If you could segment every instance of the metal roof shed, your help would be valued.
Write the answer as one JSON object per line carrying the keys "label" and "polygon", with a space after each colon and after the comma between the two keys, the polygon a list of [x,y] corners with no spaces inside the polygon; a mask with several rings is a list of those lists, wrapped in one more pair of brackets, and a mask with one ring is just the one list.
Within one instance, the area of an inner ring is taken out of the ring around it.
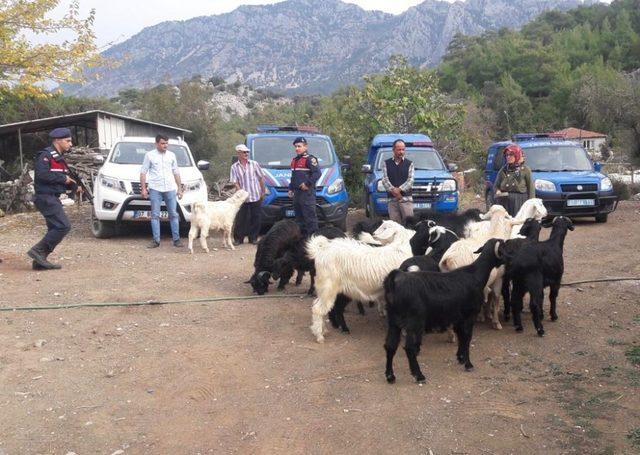
{"label": "metal roof shed", "polygon": [[[100,110],[93,110],[78,113],[0,125],[0,157],[11,158],[15,157],[15,149],[17,147],[20,160],[21,168],[24,167],[23,158],[23,134],[43,133],[58,127],[67,127],[71,129],[73,137],[74,145],[84,146],[104,152],[108,151],[119,137],[128,136],[154,137],[159,133],[174,139],[184,139],[184,134],[192,132],[190,130]],[[42,147],[43,138],[32,142],[31,147]],[[14,153],[10,153],[12,148]]]}

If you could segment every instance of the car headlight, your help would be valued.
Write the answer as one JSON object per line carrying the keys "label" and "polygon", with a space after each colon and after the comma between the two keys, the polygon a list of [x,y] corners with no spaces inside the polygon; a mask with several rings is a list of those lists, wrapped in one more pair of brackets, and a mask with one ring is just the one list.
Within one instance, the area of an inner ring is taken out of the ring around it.
{"label": "car headlight", "polygon": [[376,186],[378,192],[386,192],[386,189],[382,183],[382,180],[378,180],[377,184],[377,188]]}
{"label": "car headlight", "polygon": [[600,189],[603,191],[610,191],[614,188],[613,187],[611,180],[607,177],[606,177],[602,179],[600,185]]}
{"label": "car headlight", "polygon": [[126,192],[124,185],[124,183],[115,178],[103,176],[100,176],[100,183],[103,187],[115,190],[127,193]]}
{"label": "car headlight", "polygon": [[332,184],[328,187],[327,192],[329,194],[334,194],[339,192],[343,190],[344,186],[344,183],[342,178],[336,178]]}
{"label": "car headlight", "polygon": [[535,182],[535,189],[541,191],[555,191],[556,189],[555,185],[553,182],[546,180],[540,179],[536,179]]}
{"label": "car headlight", "polygon": [[203,183],[201,179],[197,179],[199,180],[188,182],[184,182],[183,184],[183,188],[184,192],[196,191],[200,189]]}
{"label": "car headlight", "polygon": [[444,192],[456,191],[456,181],[453,179],[447,179],[441,184],[440,189],[439,191]]}

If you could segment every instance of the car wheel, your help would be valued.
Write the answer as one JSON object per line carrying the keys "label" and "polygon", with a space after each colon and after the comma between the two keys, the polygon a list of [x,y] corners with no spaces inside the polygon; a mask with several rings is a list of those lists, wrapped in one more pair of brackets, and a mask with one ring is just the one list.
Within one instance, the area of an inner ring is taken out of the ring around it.
{"label": "car wheel", "polygon": [[116,231],[115,222],[99,220],[92,211],[91,223],[91,227],[92,233],[94,237],[102,239],[109,238],[115,235]]}
{"label": "car wheel", "polygon": [[600,214],[595,216],[595,221],[598,223],[606,223],[608,219],[608,214]]}

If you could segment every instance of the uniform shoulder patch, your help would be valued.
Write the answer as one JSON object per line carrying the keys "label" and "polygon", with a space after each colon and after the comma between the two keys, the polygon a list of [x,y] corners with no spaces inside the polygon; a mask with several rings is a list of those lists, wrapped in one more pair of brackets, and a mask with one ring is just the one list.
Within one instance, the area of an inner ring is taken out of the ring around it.
{"label": "uniform shoulder patch", "polygon": [[316,158],[315,157],[311,157],[310,161],[313,166],[317,166],[318,164],[318,162]]}

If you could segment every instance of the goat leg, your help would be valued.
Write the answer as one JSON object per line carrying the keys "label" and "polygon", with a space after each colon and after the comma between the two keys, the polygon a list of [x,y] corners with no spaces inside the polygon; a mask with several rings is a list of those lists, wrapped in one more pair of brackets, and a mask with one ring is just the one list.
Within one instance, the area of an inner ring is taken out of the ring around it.
{"label": "goat leg", "polygon": [[365,315],[365,311],[363,305],[361,301],[357,301],[357,306],[359,314],[364,316]]}
{"label": "goat leg", "polygon": [[419,354],[424,327],[420,324],[416,324],[414,323],[406,328],[407,336],[406,334],[405,349],[406,355],[408,360],[411,373],[418,383],[425,382],[426,378],[421,371],[417,359],[417,355]]}
{"label": "goat leg", "polygon": [[306,295],[313,296],[315,292],[315,271],[314,269],[310,271],[310,278],[311,284],[309,289]]}
{"label": "goat leg", "polygon": [[523,299],[525,291],[524,286],[520,279],[513,281],[513,289],[511,299],[511,309],[513,316],[513,321],[516,331],[521,332],[523,331],[521,316],[523,305]]}
{"label": "goat leg", "polygon": [[502,289],[501,291],[504,303],[504,311],[503,316],[505,321],[509,321],[511,312],[511,308],[510,283],[511,280],[505,276],[503,280]]}
{"label": "goat leg", "polygon": [[530,301],[529,305],[534,325],[539,336],[544,336],[544,329],[541,320],[540,312],[541,312],[544,296],[543,277],[541,273],[526,275],[526,286],[529,291],[530,297]]}
{"label": "goat leg", "polygon": [[557,310],[557,299],[559,292],[560,284],[560,280],[557,282],[550,285],[550,292],[549,296],[550,304],[550,315],[551,321],[555,321],[558,319]]}
{"label": "goat leg", "polygon": [[388,383],[395,383],[396,378],[393,371],[393,359],[397,350],[401,337],[401,328],[395,324],[395,323],[390,316],[387,334],[384,346],[386,353],[386,363],[385,376]]}
{"label": "goat leg", "polygon": [[297,273],[295,282],[295,286],[299,286],[301,283],[305,272],[299,269],[296,270]]}
{"label": "goat leg", "polygon": [[350,300],[348,297],[343,294],[338,294],[335,301],[334,308],[331,310],[335,312],[335,317],[337,325],[343,333],[350,333],[350,329],[348,327],[344,318],[344,311]]}

